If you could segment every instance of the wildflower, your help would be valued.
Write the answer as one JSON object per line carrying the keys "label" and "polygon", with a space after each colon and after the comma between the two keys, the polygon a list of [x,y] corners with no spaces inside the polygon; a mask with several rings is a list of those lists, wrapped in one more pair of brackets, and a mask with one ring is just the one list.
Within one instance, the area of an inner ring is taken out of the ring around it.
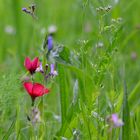
{"label": "wildflower", "polygon": [[32,116],[31,120],[33,124],[37,124],[36,123],[41,121],[40,114],[40,112],[38,108],[36,107],[32,109]]}
{"label": "wildflower", "polygon": [[112,9],[112,6],[109,5],[105,7],[100,7],[96,8],[96,11],[101,14],[104,14],[108,12]]}
{"label": "wildflower", "polygon": [[56,33],[57,29],[58,28],[54,25],[50,25],[48,28],[48,30],[49,34],[53,34]]}
{"label": "wildflower", "polygon": [[107,117],[107,121],[111,128],[112,130],[112,127],[117,128],[115,127],[120,127],[124,125],[123,121],[120,119],[119,119],[117,114],[112,114],[111,116]]}
{"label": "wildflower", "polygon": [[53,64],[50,65],[51,68],[50,75],[55,76],[59,75],[58,74],[56,70],[55,69],[55,65]]}
{"label": "wildflower", "polygon": [[55,70],[55,66],[56,65],[52,64],[50,66],[50,73],[44,77],[47,79],[51,76],[54,77],[52,76],[57,76],[58,74],[59,73]]}
{"label": "wildflower", "polygon": [[43,94],[48,94],[49,93],[49,89],[46,88],[42,85],[38,83],[24,82],[23,85],[26,90],[31,97],[32,99],[32,104],[34,104],[34,101],[36,97],[39,97],[45,95]]}
{"label": "wildflower", "polygon": [[124,124],[121,119],[119,119],[117,114],[112,114],[111,116],[111,120],[113,124],[114,127],[120,127],[124,125]]}
{"label": "wildflower", "polygon": [[32,62],[29,57],[26,57],[24,64],[25,68],[32,74],[34,74],[36,70],[39,66],[39,61],[38,57],[34,58],[34,59]]}
{"label": "wildflower", "polygon": [[36,6],[37,5],[33,4],[31,5],[27,8],[23,7],[25,8],[22,8],[22,11],[26,13],[31,15],[33,18],[38,18],[35,16],[35,12]]}
{"label": "wildflower", "polygon": [[23,7],[25,8],[22,8],[22,11],[27,11],[27,8]]}
{"label": "wildflower", "polygon": [[29,115],[27,113],[27,120],[32,122],[33,126],[34,125],[37,123],[41,122],[40,111],[37,107],[33,107]]}
{"label": "wildflower", "polygon": [[43,66],[42,68],[42,64],[41,62],[39,66],[36,70],[36,72],[39,72],[44,73]]}
{"label": "wildflower", "polygon": [[47,41],[48,47],[48,51],[52,50],[53,46],[53,39],[51,35],[49,35]]}
{"label": "wildflower", "polygon": [[28,8],[23,7],[25,8],[22,8],[22,12],[23,11],[29,14],[33,15],[36,8],[35,4],[30,5]]}

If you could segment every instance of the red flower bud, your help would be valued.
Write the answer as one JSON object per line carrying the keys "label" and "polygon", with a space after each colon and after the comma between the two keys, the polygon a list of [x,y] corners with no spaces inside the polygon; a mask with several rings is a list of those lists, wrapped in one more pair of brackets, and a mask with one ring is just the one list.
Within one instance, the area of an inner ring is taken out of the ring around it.
{"label": "red flower bud", "polygon": [[38,56],[37,58],[36,56],[32,62],[29,57],[26,57],[24,64],[25,68],[32,74],[34,74],[36,70],[39,66],[39,61]]}

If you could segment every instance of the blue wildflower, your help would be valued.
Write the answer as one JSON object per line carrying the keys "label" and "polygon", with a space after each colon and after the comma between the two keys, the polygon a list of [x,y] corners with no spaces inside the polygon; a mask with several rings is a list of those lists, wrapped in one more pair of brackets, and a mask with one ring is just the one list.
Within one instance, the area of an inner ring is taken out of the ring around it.
{"label": "blue wildflower", "polygon": [[48,47],[48,51],[52,50],[53,46],[53,39],[51,35],[49,35],[47,41],[48,45],[47,43]]}
{"label": "blue wildflower", "polygon": [[53,64],[51,64],[50,67],[51,68],[50,75],[54,76],[58,75],[57,71],[55,69],[55,65]]}
{"label": "blue wildflower", "polygon": [[27,11],[27,8],[22,8],[22,11]]}
{"label": "blue wildflower", "polygon": [[44,73],[43,67],[41,61],[40,64],[38,68],[37,67],[36,72],[39,72]]}

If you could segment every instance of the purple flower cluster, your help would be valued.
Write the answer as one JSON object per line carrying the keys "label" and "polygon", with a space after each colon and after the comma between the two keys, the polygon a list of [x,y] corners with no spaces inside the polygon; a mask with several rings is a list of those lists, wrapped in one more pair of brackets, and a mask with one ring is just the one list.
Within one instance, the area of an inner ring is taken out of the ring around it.
{"label": "purple flower cluster", "polygon": [[117,114],[112,114],[111,116],[111,120],[113,124],[114,127],[120,127],[124,125],[123,121],[120,119],[119,119]]}
{"label": "purple flower cluster", "polygon": [[[50,64],[50,71],[48,75],[45,75],[46,79],[51,76],[53,77],[58,75],[58,73],[55,69],[55,64]],[[36,70],[36,72],[42,72],[40,73],[44,74],[44,69],[43,71],[42,63],[40,63],[40,65]],[[48,68],[48,64],[46,64],[46,68]]]}
{"label": "purple flower cluster", "polygon": [[110,127],[110,131],[113,129],[111,128],[116,128],[120,127],[124,125],[123,121],[119,118],[117,114],[113,114],[107,117],[107,123],[108,123]]}

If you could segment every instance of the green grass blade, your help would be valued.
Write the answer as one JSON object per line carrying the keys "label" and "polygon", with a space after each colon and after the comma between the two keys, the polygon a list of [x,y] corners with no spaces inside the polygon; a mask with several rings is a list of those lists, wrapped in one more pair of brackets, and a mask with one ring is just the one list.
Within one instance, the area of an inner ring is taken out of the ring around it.
{"label": "green grass blade", "polygon": [[130,115],[129,110],[128,99],[128,95],[127,90],[126,81],[124,81],[124,90],[123,105],[123,119],[124,125],[122,129],[122,140],[129,140],[130,138]]}
{"label": "green grass blade", "polygon": [[131,110],[137,107],[140,103],[139,93],[140,91],[140,80],[130,94],[128,99],[129,101],[130,110]]}
{"label": "green grass blade", "polygon": [[16,121],[14,119],[10,126],[7,132],[4,136],[2,140],[8,140],[9,137],[12,132],[13,128],[14,130],[15,123]]}
{"label": "green grass blade", "polygon": [[59,78],[60,92],[60,97],[61,111],[61,116],[62,126],[64,123],[66,118],[67,106],[67,101],[66,90],[67,84],[66,86],[66,81],[65,77],[66,79],[65,75],[66,76],[65,72],[66,74],[64,67],[60,64],[58,64],[58,68]]}

